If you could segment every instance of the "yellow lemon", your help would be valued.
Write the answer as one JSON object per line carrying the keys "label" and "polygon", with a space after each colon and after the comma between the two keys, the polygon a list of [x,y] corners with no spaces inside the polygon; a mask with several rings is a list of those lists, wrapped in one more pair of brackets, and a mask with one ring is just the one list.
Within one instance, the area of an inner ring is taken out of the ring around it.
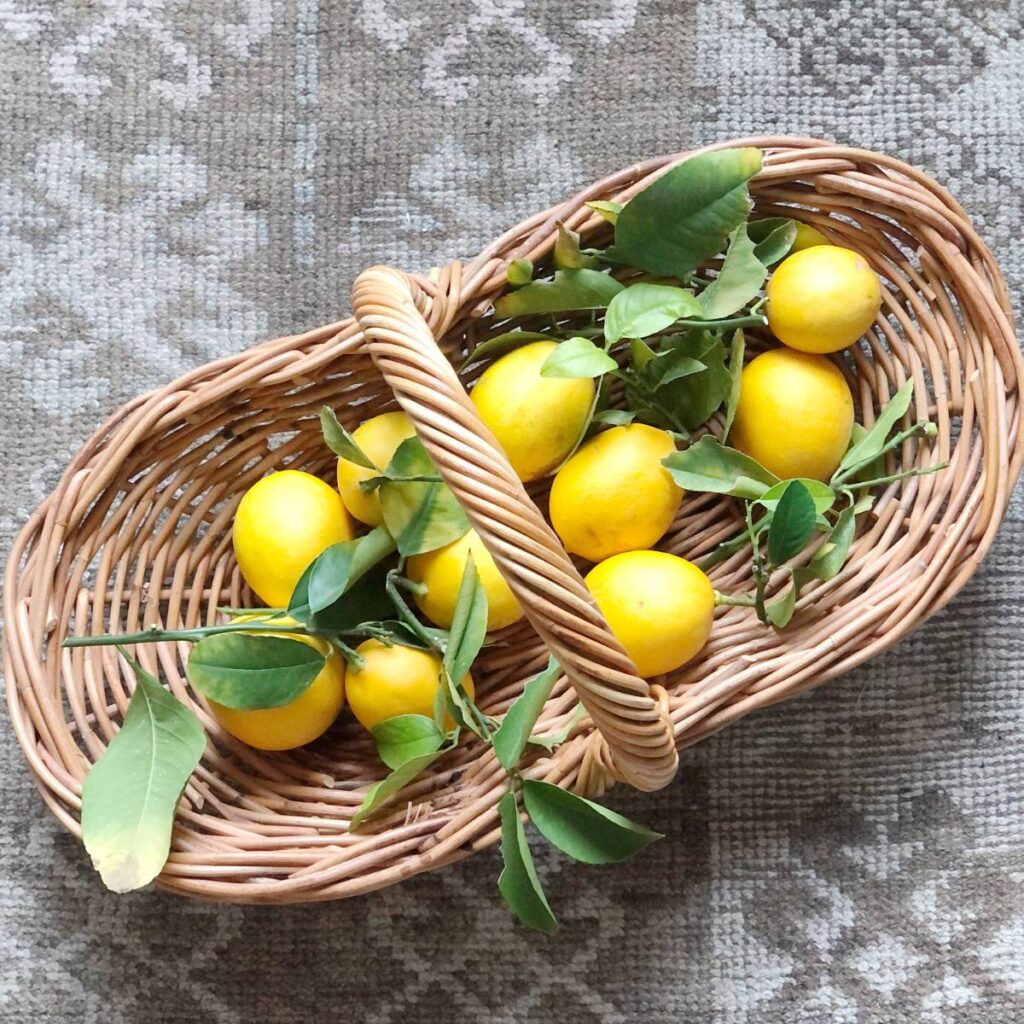
{"label": "yellow lemon", "polygon": [[770,328],[784,344],[804,352],[827,353],[838,351],[859,339],[872,323],[881,306],[882,296],[879,278],[862,255],[851,250],[832,245],[815,245],[787,257],[772,274],[767,287],[767,315]]}
{"label": "yellow lemon", "polygon": [[650,677],[675,670],[690,660],[702,649],[711,633],[715,602],[714,590],[707,576],[693,564],[675,555],[656,551],[632,551],[616,555],[596,565],[586,577],[586,583],[612,631],[622,644],[643,677]]}
{"label": "yellow lemon", "polygon": [[552,524],[567,550],[595,562],[621,552],[652,547],[667,530],[678,511],[683,494],[661,461],[676,448],[669,432],[648,425],[633,424],[613,428],[599,434],[583,445],[555,475],[550,494],[550,516]]}
{"label": "yellow lemon", "polygon": [[[228,733],[254,748],[272,751],[293,749],[311,742],[324,733],[336,719],[345,702],[345,661],[323,641],[300,634],[261,634],[280,635],[308,644],[327,656],[327,662],[306,690],[293,701],[280,707],[250,710],[229,708],[212,700],[208,701],[212,714]],[[272,620],[284,626],[295,624],[293,619],[281,618]],[[261,617],[257,615],[240,617],[238,621]]]}
{"label": "yellow lemon", "polygon": [[[415,435],[415,431],[405,412],[393,411],[373,417],[359,425],[352,434],[354,440],[380,471],[386,469],[399,445],[405,440]],[[347,510],[358,520],[372,526],[379,525],[382,519],[378,492],[366,493],[360,489],[359,482],[378,474],[347,460],[339,458],[337,466],[338,488]]]}
{"label": "yellow lemon", "polygon": [[825,235],[812,225],[796,221],[796,235],[790,253],[795,253],[814,246],[830,244]]}
{"label": "yellow lemon", "polygon": [[541,367],[556,346],[556,342],[536,342],[518,349],[498,359],[482,375],[472,390],[471,397],[481,417],[500,443],[519,477],[525,481],[535,480],[554,470],[568,455],[584,430],[595,393],[595,382],[591,379],[570,379],[541,377]]}
{"label": "yellow lemon", "polygon": [[242,576],[259,598],[272,607],[286,607],[295,585],[306,568],[323,550],[335,543],[351,539],[354,535],[354,525],[337,491],[315,476],[293,469],[270,474],[253,485],[242,498],[235,515],[233,529],[234,551]]}
{"label": "yellow lemon", "polygon": [[[440,685],[441,659],[436,653],[396,644],[389,647],[372,638],[359,645],[356,650],[363,660],[363,668],[349,671],[348,694],[349,706],[360,723],[369,730],[386,719],[401,715],[414,714],[432,718],[435,698]],[[471,676],[467,674],[462,685],[471,699],[476,695]]]}
{"label": "yellow lemon", "polygon": [[405,568],[409,579],[427,586],[427,593],[415,597],[417,605],[431,621],[445,629],[450,628],[468,555],[472,553],[475,566],[488,601],[488,630],[500,629],[520,619],[524,612],[476,531],[471,529],[461,538],[439,549],[410,557]]}
{"label": "yellow lemon", "polygon": [[731,436],[733,445],[753,458],[782,479],[802,477],[825,481],[831,477],[849,446],[854,418],[854,404],[848,384],[839,369],[825,357],[779,348],[760,354],[745,367]]}

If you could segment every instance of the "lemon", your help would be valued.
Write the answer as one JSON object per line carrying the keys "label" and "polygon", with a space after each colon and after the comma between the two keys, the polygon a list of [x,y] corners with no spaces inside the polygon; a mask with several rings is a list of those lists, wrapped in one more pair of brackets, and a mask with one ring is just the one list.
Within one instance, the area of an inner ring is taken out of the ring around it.
{"label": "lemon", "polygon": [[[287,750],[310,743],[324,733],[336,719],[345,702],[345,664],[343,658],[331,649],[326,642],[301,634],[261,634],[259,635],[279,635],[308,644],[327,656],[327,662],[306,690],[294,700],[280,707],[249,710],[229,708],[212,700],[208,701],[212,715],[228,733],[252,747],[267,751]],[[296,624],[292,619],[280,618],[273,621],[284,626]],[[235,621],[243,621],[261,616],[244,616]]]}
{"label": "lemon", "polygon": [[552,524],[567,550],[595,562],[621,552],[650,547],[658,541],[671,524],[679,508],[683,493],[661,461],[676,448],[673,437],[666,431],[642,423],[612,428],[599,434],[583,445],[555,475],[550,494],[550,516]]}
{"label": "lemon", "polygon": [[[356,650],[363,660],[363,668],[350,670],[348,678],[348,694],[349,706],[360,723],[369,730],[382,721],[395,716],[413,714],[432,718],[435,698],[440,684],[442,662],[437,653],[396,644],[389,647],[372,638],[360,644]],[[462,683],[471,700],[475,695],[472,677],[468,673]]]}
{"label": "lemon", "polygon": [[[353,439],[380,471],[386,469],[399,445],[416,434],[413,425],[404,412],[393,411],[372,417],[358,426],[352,434]],[[359,482],[379,474],[340,457],[337,466],[337,479],[339,492],[348,511],[358,520],[372,526],[380,525],[382,518],[378,492],[366,493],[360,489]]]}
{"label": "lemon", "polygon": [[878,276],[861,255],[851,250],[828,244],[812,246],[787,257],[773,273],[767,287],[767,315],[770,328],[784,344],[804,352],[827,353],[838,351],[859,339],[872,323],[881,306],[882,294]]}
{"label": "lemon", "polygon": [[498,359],[484,372],[472,390],[471,397],[481,417],[501,445],[515,471],[523,481],[535,480],[554,470],[569,454],[585,428],[596,386],[592,379],[544,378],[539,371],[556,346],[555,342],[542,341],[526,345]]}
{"label": "lemon", "polygon": [[609,626],[633,661],[641,677],[650,677],[675,670],[690,660],[703,648],[711,632],[715,603],[714,589],[705,574],[691,563],[675,555],[656,551],[632,551],[616,555],[596,565],[586,577],[586,582]]}
{"label": "lemon", "polygon": [[242,498],[235,515],[233,529],[234,551],[242,576],[259,598],[272,607],[286,607],[295,585],[307,567],[326,547],[354,537],[354,525],[338,493],[321,479],[303,472],[287,470],[268,475],[251,487]]}
{"label": "lemon", "polygon": [[428,587],[426,594],[414,597],[420,609],[431,621],[445,629],[450,628],[468,555],[472,553],[475,566],[488,602],[487,630],[500,629],[520,619],[524,612],[476,531],[471,529],[461,538],[439,549],[410,557],[405,568],[409,578]]}
{"label": "lemon", "polygon": [[795,253],[814,246],[830,244],[825,235],[812,225],[796,221],[796,235],[790,253]]}
{"label": "lemon", "polygon": [[731,438],[734,446],[753,458],[782,479],[802,477],[825,481],[831,477],[849,446],[854,418],[854,406],[849,386],[839,369],[825,357],[779,348],[761,354],[744,367]]}

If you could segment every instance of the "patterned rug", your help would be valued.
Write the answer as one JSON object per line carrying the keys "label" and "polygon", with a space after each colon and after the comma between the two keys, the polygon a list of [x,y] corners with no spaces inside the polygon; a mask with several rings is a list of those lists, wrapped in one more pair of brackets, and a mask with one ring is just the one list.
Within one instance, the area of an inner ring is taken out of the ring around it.
{"label": "patterned rug", "polygon": [[[631,160],[718,138],[764,132],[815,134],[889,151],[930,170],[963,200],[1006,267],[1016,297],[1024,284],[1020,168],[1024,162],[1024,9],[1013,2],[594,0],[590,3],[442,0],[238,0],[0,0],[0,357],[4,378],[0,434],[5,463],[0,529],[4,547],[85,436],[118,403],[214,356],[336,317],[359,267],[384,260],[413,270],[474,251],[506,225]],[[539,868],[563,928],[548,941],[515,927],[494,893],[498,862],[492,853],[379,894],[339,904],[278,910],[205,906],[152,892],[117,898],[104,892],[79,848],[50,818],[32,786],[5,718],[0,729],[0,1019],[4,1022],[287,1024],[341,1019],[380,1024],[525,1021],[749,1024],[933,1022],[937,1024],[1018,1024],[1024,1017],[1024,676],[1021,666],[1023,507],[1018,499],[985,567],[950,609],[892,653],[819,692],[754,717],[686,754],[677,784],[651,797],[615,791],[613,805],[668,835],[626,870],[585,868],[545,854]]]}

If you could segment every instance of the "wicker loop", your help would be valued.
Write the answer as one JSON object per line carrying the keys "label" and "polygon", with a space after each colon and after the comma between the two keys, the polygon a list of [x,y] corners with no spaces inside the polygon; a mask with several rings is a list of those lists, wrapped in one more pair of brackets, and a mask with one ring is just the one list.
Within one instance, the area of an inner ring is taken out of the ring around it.
{"label": "wicker loop", "polygon": [[[558,660],[605,742],[615,777],[645,791],[666,786],[676,772],[678,758],[671,726],[617,640],[613,637],[583,581],[550,526],[533,503],[494,436],[482,422],[448,359],[443,355],[424,316],[424,294],[407,275],[386,267],[374,267],[362,273],[353,286],[353,309],[375,363],[415,426],[424,444],[523,607],[528,620]],[[443,322],[443,312],[433,317]]]}

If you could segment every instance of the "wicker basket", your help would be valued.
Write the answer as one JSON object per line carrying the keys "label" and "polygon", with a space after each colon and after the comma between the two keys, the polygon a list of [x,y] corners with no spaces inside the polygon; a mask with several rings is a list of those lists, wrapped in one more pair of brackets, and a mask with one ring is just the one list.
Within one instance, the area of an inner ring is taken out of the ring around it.
{"label": "wicker basket", "polygon": [[[237,499],[267,468],[293,465],[329,476],[332,460],[320,442],[316,411],[327,402],[349,427],[400,402],[528,613],[485,652],[476,670],[479,703],[500,714],[554,650],[565,672],[541,717],[539,732],[555,732],[571,721],[578,697],[588,712],[565,744],[531,762],[525,773],[594,795],[616,778],[646,790],[666,785],[676,771],[678,751],[750,712],[820,684],[888,647],[949,601],[973,573],[994,537],[1021,464],[1019,382],[1022,366],[1001,274],[958,203],[925,175],[889,157],[808,139],[758,138],[722,144],[760,146],[767,158],[752,187],[760,213],[795,215],[866,256],[887,284],[882,315],[844,364],[865,423],[907,378],[916,381],[914,417],[934,420],[938,437],[904,444],[902,466],[949,460],[946,471],[889,485],[854,543],[850,561],[837,578],[805,591],[790,629],[776,633],[757,622],[750,608],[720,608],[713,639],[696,663],[648,688],[610,635],[574,566],[541,516],[545,487],[525,491],[475,411],[451,363],[501,327],[490,312],[511,258],[546,259],[560,221],[596,240],[609,229],[584,204],[593,198],[625,200],[688,153],[634,165],[509,231],[469,263],[453,263],[423,279],[378,267],[361,275],[354,289],[355,317],[217,361],[121,408],[91,437],[16,540],[7,570],[5,667],[10,715],[40,791],[58,820],[76,834],[82,779],[117,729],[132,685],[113,649],[63,650],[66,635],[213,623],[216,606],[250,601],[232,558],[229,528]],[[390,812],[354,835],[346,826],[368,787],[385,773],[368,736],[346,717],[316,745],[288,754],[266,755],[232,740],[215,723],[183,675],[187,644],[139,647],[138,658],[199,714],[212,739],[180,805],[171,855],[158,884],[210,900],[274,903],[336,899],[379,888],[494,843],[504,775],[487,747],[465,742],[405,790]],[[693,558],[737,532],[737,514],[729,499],[689,497],[661,547]],[[712,571],[717,587],[736,592],[749,588],[749,552],[741,552]]]}

